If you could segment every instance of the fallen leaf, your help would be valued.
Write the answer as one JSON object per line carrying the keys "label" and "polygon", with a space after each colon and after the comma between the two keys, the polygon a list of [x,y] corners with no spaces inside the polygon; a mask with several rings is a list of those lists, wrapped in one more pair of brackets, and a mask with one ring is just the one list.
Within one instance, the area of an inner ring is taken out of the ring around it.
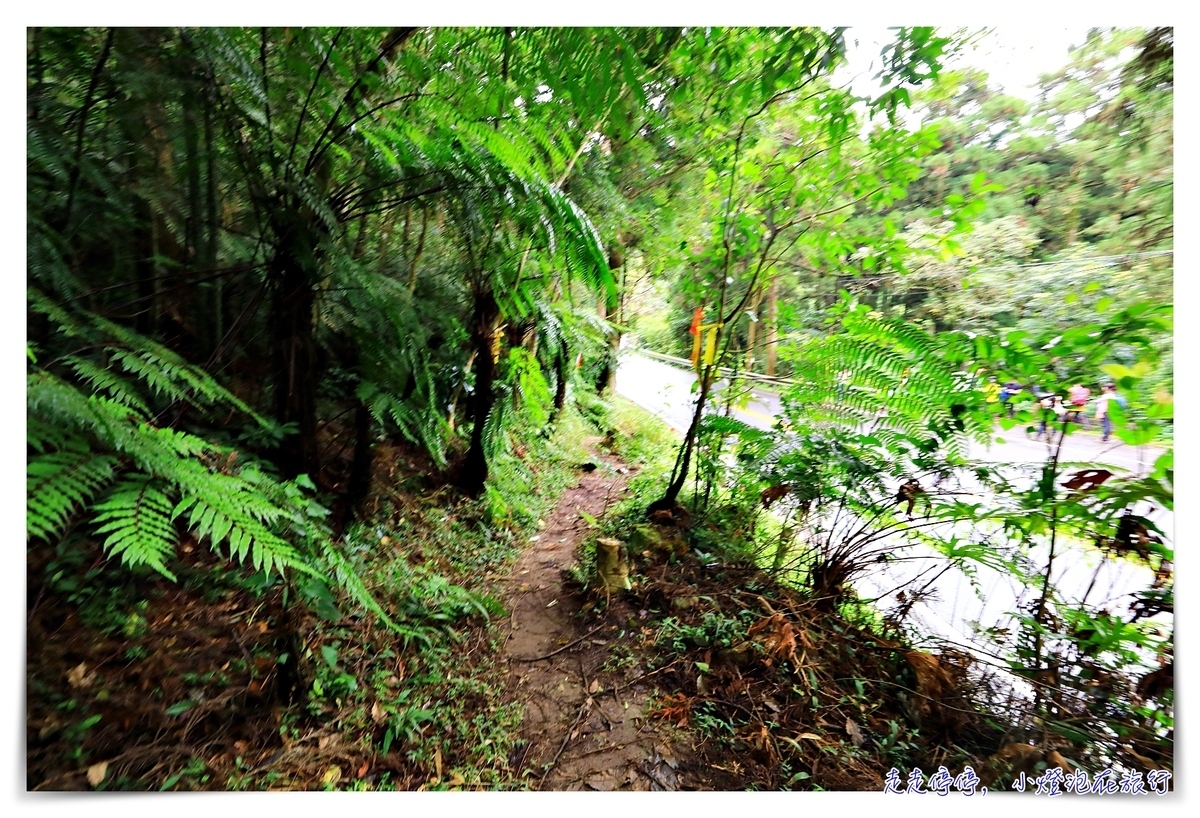
{"label": "fallen leaf", "polygon": [[776,613],[761,620],[750,627],[747,632],[747,636],[751,638],[759,637],[756,641],[760,642],[766,651],[767,657],[763,663],[769,667],[773,659],[788,659],[796,665],[796,631],[792,624],[780,613]]}
{"label": "fallen leaf", "polygon": [[69,671],[67,677],[69,685],[74,688],[85,688],[90,687],[95,678],[95,673],[88,674],[86,663],[82,663]]}
{"label": "fallen leaf", "polygon": [[548,608],[552,607],[557,604],[558,600],[554,599],[544,607]]}
{"label": "fallen leaf", "polygon": [[368,772],[369,768],[369,762],[364,761],[357,771],[357,777],[361,778]]}
{"label": "fallen leaf", "polygon": [[601,687],[598,679],[594,679],[588,687],[588,691],[590,694],[594,694],[600,691]]}
{"label": "fallen leaf", "polygon": [[1075,772],[1075,767],[1055,750],[1051,750],[1046,753],[1045,758],[1047,764],[1051,766],[1055,766],[1060,768],[1066,773],[1070,774]]}
{"label": "fallen leaf", "polygon": [[446,783],[450,786],[461,786],[465,783],[465,779],[455,770],[451,775],[450,779]]}
{"label": "fallen leaf", "polygon": [[1173,661],[1144,676],[1138,683],[1136,690],[1137,695],[1143,699],[1156,698],[1168,690],[1173,689]]}
{"label": "fallen leaf", "polygon": [[1136,752],[1126,744],[1124,748],[1135,761],[1142,765],[1148,770],[1162,769],[1159,764],[1151,759]]}
{"label": "fallen leaf", "polygon": [[443,772],[443,761],[440,748],[436,748],[434,757],[436,774],[439,780],[441,779]]}
{"label": "fallen leaf", "polygon": [[386,720],[387,716],[386,712],[377,700],[372,706],[371,711],[371,715],[372,719],[376,724],[380,724]]}
{"label": "fallen leaf", "polygon": [[342,776],[342,772],[339,766],[334,765],[328,768],[322,777],[322,784],[330,786],[336,785]]}
{"label": "fallen leaf", "polygon": [[921,713],[929,712],[931,702],[941,699],[953,691],[954,684],[952,679],[936,656],[918,651],[909,651],[905,655],[917,678],[917,693],[922,698]]}
{"label": "fallen leaf", "polygon": [[760,494],[760,499],[764,509],[768,509],[776,501],[791,492],[791,486],[785,484],[781,484],[764,489]]}
{"label": "fallen leaf", "polygon": [[845,730],[851,739],[855,747],[862,747],[865,742],[865,737],[857,724],[852,719],[847,718],[845,726]]}
{"label": "fallen leaf", "polygon": [[86,775],[88,782],[93,788],[98,786],[104,779],[107,773],[108,761],[103,761],[90,766],[87,770]]}

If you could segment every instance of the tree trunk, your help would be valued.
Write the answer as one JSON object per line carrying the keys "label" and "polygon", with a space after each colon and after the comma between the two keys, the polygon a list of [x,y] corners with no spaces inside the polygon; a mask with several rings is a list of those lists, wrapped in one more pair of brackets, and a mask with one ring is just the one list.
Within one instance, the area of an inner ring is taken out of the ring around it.
{"label": "tree trunk", "polygon": [[477,497],[482,493],[488,474],[488,466],[484,443],[484,431],[495,401],[493,386],[496,372],[496,365],[492,349],[499,308],[491,291],[475,295],[473,312],[470,329],[475,363],[474,391],[471,396],[470,405],[473,424],[470,445],[458,479],[458,487],[470,496]]}
{"label": "tree trunk", "polygon": [[765,366],[764,371],[767,376],[774,377],[776,373],[778,346],[778,278],[772,278],[768,289],[767,320],[764,330],[765,339]]}
{"label": "tree trunk", "polygon": [[761,288],[756,292],[750,310],[754,317],[749,323],[747,334],[747,347],[745,365],[745,370],[748,374],[754,371],[754,365],[758,358],[756,346],[758,327],[762,320],[760,313],[763,295]]}
{"label": "tree trunk", "polygon": [[134,318],[134,328],[143,335],[157,335],[157,326],[154,319],[156,314],[154,247],[153,232],[154,215],[149,202],[143,196],[138,196],[134,203],[134,222],[131,245],[134,256],[133,266],[136,280],[137,308]]}
{"label": "tree trunk", "polygon": [[316,279],[305,267],[304,259],[314,260],[312,247],[302,251],[297,242],[312,240],[303,234],[312,226],[295,225],[285,228],[271,264],[270,275],[275,283],[271,307],[272,347],[272,367],[276,418],[280,424],[295,424],[298,432],[283,438],[278,466],[287,479],[305,472],[315,481],[320,467],[316,436],[315,392],[318,379],[313,314],[315,302],[314,283]]}
{"label": "tree trunk", "polygon": [[553,402],[554,410],[552,418],[556,418],[565,406],[565,402],[569,373],[569,349],[565,339],[560,339],[560,349],[555,357],[556,379],[556,389]]}
{"label": "tree trunk", "polygon": [[686,481],[693,449],[698,435],[698,431],[711,386],[711,379],[707,366],[701,375],[700,388],[692,420],[687,431],[676,462],[671,481],[663,497],[651,504],[647,509],[648,514],[661,510],[669,510],[675,506],[679,495]]}
{"label": "tree trunk", "polygon": [[357,507],[369,492],[374,451],[372,436],[372,417],[366,403],[360,402],[355,413],[355,446],[346,493],[346,500],[350,516],[354,516]]}
{"label": "tree trunk", "polygon": [[422,218],[421,229],[416,249],[412,254],[409,263],[408,288],[410,293],[415,292],[418,263],[424,248],[428,225],[429,213],[428,208],[422,208]]}
{"label": "tree trunk", "polygon": [[[602,388],[610,394],[615,394],[617,383],[618,360],[623,332],[618,328],[610,340],[609,357],[609,368],[606,381]],[[628,256],[621,255],[621,283],[618,292],[617,312],[615,323],[619,326],[623,325],[625,321],[625,289],[627,276]]]}
{"label": "tree trunk", "polygon": [[[202,250],[200,256],[201,269],[212,271],[217,269],[220,220],[217,204],[217,177],[212,102],[211,94],[206,90],[203,94],[203,118],[205,146],[205,170],[204,189],[205,232]],[[219,367],[225,332],[224,307],[224,279],[219,277],[212,282],[210,310],[214,343],[211,352],[213,363]]]}

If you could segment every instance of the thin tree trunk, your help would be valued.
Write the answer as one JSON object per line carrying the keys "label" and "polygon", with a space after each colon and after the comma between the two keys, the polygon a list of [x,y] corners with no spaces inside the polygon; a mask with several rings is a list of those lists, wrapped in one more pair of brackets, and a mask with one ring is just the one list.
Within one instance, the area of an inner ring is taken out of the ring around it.
{"label": "thin tree trunk", "polygon": [[[612,368],[610,360],[606,357],[604,362],[594,384],[597,394],[602,394],[609,383]],[[598,298],[597,311],[598,316],[602,319],[607,319],[608,315],[606,296],[602,295]]]}
{"label": "thin tree trunk", "polygon": [[374,450],[372,436],[372,417],[369,409],[365,403],[360,402],[355,413],[355,446],[346,495],[347,505],[351,516],[355,515],[355,510],[369,492]]}
{"label": "thin tree trunk", "polygon": [[[217,266],[220,219],[217,203],[216,152],[212,114],[212,101],[209,91],[205,90],[203,94],[205,153],[205,217],[206,231],[201,260],[202,267],[207,270],[215,270]],[[214,343],[211,353],[218,364],[225,331],[224,308],[224,278],[218,277],[213,283],[211,309]]]}
{"label": "thin tree trunk", "polygon": [[759,313],[762,301],[762,293],[760,289],[751,304],[750,310],[753,314],[755,320],[751,320],[749,324],[747,338],[747,348],[745,366],[746,373],[753,372],[756,359],[756,352],[757,332],[758,326],[761,321],[761,317]]}
{"label": "thin tree trunk", "polygon": [[609,394],[615,394],[617,382],[618,358],[623,334],[619,328],[624,322],[625,289],[626,285],[628,257],[622,254],[621,271],[621,282],[618,292],[617,312],[615,322],[619,326],[610,341],[609,358],[609,367],[604,388]]}
{"label": "thin tree trunk", "polygon": [[767,300],[767,321],[764,329],[765,339],[765,364],[764,371],[767,376],[772,377],[776,376],[778,349],[778,277],[771,279],[768,289]]}
{"label": "thin tree trunk", "polygon": [[150,204],[144,197],[138,196],[134,203],[135,223],[133,227],[132,244],[137,297],[137,311],[134,318],[135,330],[144,335],[156,334],[157,328],[155,320],[155,273],[153,228],[154,216]]}
{"label": "thin tree trunk", "polygon": [[556,377],[556,389],[553,404],[554,409],[552,419],[556,418],[565,406],[569,372],[569,349],[565,339],[560,339],[560,348],[555,357]]}
{"label": "thin tree trunk", "polygon": [[482,493],[489,471],[484,442],[485,428],[495,402],[494,385],[496,367],[492,352],[496,322],[499,317],[499,309],[493,293],[489,292],[476,294],[470,328],[475,359],[475,381],[470,403],[473,423],[470,445],[458,479],[458,485],[468,496],[477,497]]}
{"label": "thin tree trunk", "polygon": [[678,497],[685,483],[690,466],[690,462],[704,408],[706,404],[711,386],[711,379],[708,375],[708,366],[701,374],[701,382],[695,411],[678,455],[672,480],[662,498],[651,504],[647,509],[648,513],[670,509],[676,505]]}
{"label": "thin tree trunk", "polygon": [[416,249],[412,255],[409,266],[408,287],[410,293],[415,291],[418,263],[424,249],[428,223],[429,212],[427,208],[423,208],[421,228]]}

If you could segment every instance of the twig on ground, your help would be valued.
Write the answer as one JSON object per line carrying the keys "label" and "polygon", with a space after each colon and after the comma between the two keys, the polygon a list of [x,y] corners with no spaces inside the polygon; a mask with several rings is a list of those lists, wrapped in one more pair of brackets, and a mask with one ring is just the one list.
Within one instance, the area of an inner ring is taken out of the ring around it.
{"label": "twig on ground", "polygon": [[590,709],[591,698],[585,691],[584,698],[574,721],[566,733],[562,742],[555,755],[543,773],[538,785],[539,790],[550,772],[554,769],[562,755],[576,728],[584,716]]}
{"label": "twig on ground", "polygon": [[601,624],[578,638],[549,653],[535,657],[512,657],[512,661],[527,662],[534,662],[544,660],[552,657],[576,645],[601,630],[605,625]]}

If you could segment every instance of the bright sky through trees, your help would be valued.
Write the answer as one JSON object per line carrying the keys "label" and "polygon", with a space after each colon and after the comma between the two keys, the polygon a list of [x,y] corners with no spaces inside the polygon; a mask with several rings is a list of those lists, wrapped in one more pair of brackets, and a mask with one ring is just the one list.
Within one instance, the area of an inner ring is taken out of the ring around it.
{"label": "bright sky through trees", "polygon": [[[984,70],[988,73],[993,85],[1002,86],[1006,92],[1032,100],[1036,93],[1036,83],[1040,75],[1057,70],[1067,62],[1069,49],[1082,43],[1086,37],[1088,25],[1036,27],[1009,24],[994,26],[980,37],[957,58],[948,62],[949,67],[973,66]],[[879,70],[881,44],[890,41],[888,28],[873,26],[853,26],[847,32],[847,64],[843,69],[842,78],[852,80],[856,89],[864,93],[876,87],[873,77]]]}

